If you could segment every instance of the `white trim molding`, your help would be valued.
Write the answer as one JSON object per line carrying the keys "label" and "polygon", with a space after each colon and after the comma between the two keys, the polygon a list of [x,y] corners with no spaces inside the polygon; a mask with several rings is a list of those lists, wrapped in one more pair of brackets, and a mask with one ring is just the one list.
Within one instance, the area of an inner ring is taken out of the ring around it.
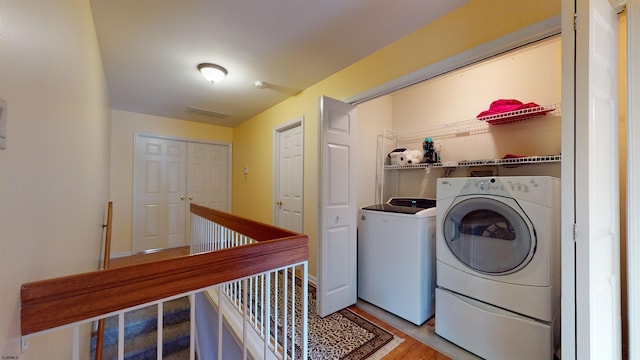
{"label": "white trim molding", "polygon": [[627,295],[628,317],[628,359],[640,359],[640,262],[640,222],[634,220],[640,216],[640,147],[640,120],[640,103],[634,100],[640,96],[640,70],[637,65],[640,61],[640,0],[629,0],[626,7],[627,37],[627,195]]}

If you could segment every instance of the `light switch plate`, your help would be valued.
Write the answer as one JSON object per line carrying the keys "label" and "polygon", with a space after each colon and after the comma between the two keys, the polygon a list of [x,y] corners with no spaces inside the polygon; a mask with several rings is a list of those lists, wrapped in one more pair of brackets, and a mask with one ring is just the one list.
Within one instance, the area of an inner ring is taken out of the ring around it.
{"label": "light switch plate", "polygon": [[0,150],[2,149],[6,149],[7,125],[7,103],[4,99],[0,98]]}

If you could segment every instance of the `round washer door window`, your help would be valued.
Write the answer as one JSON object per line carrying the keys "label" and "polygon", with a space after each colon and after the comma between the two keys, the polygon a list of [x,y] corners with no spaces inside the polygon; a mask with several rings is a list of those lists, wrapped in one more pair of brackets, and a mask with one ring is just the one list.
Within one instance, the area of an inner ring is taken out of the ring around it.
{"label": "round washer door window", "polygon": [[[535,248],[535,233],[530,223],[517,212],[513,207],[492,198],[473,197],[456,203],[450,209],[444,219],[443,228],[445,242],[454,255],[462,262],[474,270],[484,273],[496,275],[516,272],[526,265],[532,258]],[[514,200],[507,199],[513,201],[513,206],[518,206]]]}

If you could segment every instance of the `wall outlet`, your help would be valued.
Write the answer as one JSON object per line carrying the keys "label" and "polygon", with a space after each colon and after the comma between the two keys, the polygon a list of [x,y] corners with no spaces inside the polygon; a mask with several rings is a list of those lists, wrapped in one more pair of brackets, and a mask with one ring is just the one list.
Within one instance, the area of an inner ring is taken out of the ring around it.
{"label": "wall outlet", "polygon": [[0,150],[2,149],[6,149],[7,125],[7,103],[4,99],[0,98]]}

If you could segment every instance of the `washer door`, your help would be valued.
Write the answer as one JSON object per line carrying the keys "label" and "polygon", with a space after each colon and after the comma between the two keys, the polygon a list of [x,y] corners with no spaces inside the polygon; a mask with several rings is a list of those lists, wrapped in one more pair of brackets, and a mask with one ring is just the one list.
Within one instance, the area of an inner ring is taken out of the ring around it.
{"label": "washer door", "polygon": [[508,198],[501,199],[473,196],[454,203],[444,217],[443,226],[444,239],[451,252],[465,265],[478,272],[494,275],[507,274],[518,271],[530,261],[535,251],[536,242],[535,231],[531,223],[515,200]]}

